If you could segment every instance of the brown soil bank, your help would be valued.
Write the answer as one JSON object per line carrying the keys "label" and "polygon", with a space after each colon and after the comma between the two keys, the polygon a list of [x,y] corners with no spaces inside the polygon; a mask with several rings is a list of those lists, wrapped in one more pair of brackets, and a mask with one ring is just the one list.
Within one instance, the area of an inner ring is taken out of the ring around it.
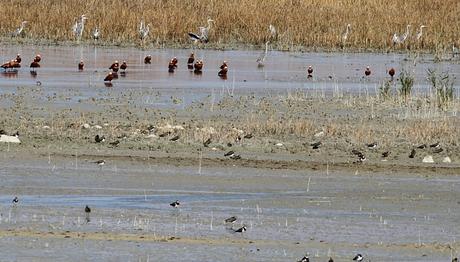
{"label": "brown soil bank", "polygon": [[[408,24],[412,25],[411,33],[406,43],[398,48],[425,49],[440,51],[458,43],[460,22],[457,18],[460,11],[460,4],[457,0],[437,1],[425,1],[411,0],[402,2],[394,0],[384,1],[338,1],[262,0],[210,1],[206,0],[192,1],[161,1],[157,0],[129,1],[116,0],[88,1],[71,0],[67,1],[39,0],[33,2],[33,9],[28,0],[3,0],[0,15],[6,18],[0,29],[0,34],[6,36],[16,29],[22,20],[30,21],[25,30],[25,38],[54,40],[59,41],[75,40],[70,29],[80,15],[85,14],[89,17],[82,40],[91,40],[91,31],[98,25],[101,30],[101,41],[114,44],[139,43],[138,30],[141,18],[151,25],[150,34],[145,45],[166,44],[184,44],[189,43],[187,32],[197,32],[199,26],[205,26],[207,18],[215,19],[210,33],[211,45],[232,47],[236,44],[253,44],[260,45],[269,40],[280,49],[289,49],[296,46],[331,49],[340,47],[341,37],[346,25],[351,23],[351,31],[344,47],[354,49],[389,49],[392,45],[391,39],[394,33],[403,34]],[[416,41],[416,31],[421,25],[426,25],[425,32],[420,41]],[[268,27],[271,23],[277,28],[277,34],[271,38]]]}

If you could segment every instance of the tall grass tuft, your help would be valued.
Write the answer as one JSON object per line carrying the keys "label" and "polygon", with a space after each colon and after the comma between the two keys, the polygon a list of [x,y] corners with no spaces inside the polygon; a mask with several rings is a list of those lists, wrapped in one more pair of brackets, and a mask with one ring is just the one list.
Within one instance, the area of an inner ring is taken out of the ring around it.
{"label": "tall grass tuft", "polygon": [[450,102],[454,99],[454,77],[445,72],[438,74],[434,69],[427,69],[427,80],[431,83],[431,87],[433,91],[436,95],[436,101],[439,108],[444,110],[448,107]]}
{"label": "tall grass tuft", "polygon": [[403,98],[406,103],[411,94],[414,83],[414,78],[410,73],[405,70],[402,70],[399,77],[400,86],[399,91],[400,96]]}

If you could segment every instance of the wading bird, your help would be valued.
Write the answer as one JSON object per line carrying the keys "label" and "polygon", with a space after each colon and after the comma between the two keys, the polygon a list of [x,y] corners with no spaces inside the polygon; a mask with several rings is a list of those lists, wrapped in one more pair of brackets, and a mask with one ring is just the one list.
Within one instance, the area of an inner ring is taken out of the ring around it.
{"label": "wading bird", "polygon": [[341,39],[341,47],[343,48],[345,45],[349,35],[351,27],[351,24],[347,24],[345,30],[342,34]]}
{"label": "wading bird", "polygon": [[113,74],[112,72],[109,72],[107,76],[104,78],[104,82],[110,82],[114,79]]}
{"label": "wading bird", "polygon": [[209,18],[208,17],[207,23],[207,27],[199,27],[199,33],[195,34],[196,33],[189,32],[188,34],[191,40],[195,43],[199,42],[204,43],[208,43],[209,39],[209,33],[211,29],[212,22],[214,22],[215,21]]}
{"label": "wading bird", "polygon": [[257,59],[256,62],[258,63],[258,67],[264,67],[264,62],[266,58],[268,53],[268,48],[269,42],[268,40],[265,44],[265,49]]}
{"label": "wading bird", "polygon": [[275,26],[274,27],[271,23],[269,26],[269,30],[268,28],[270,35],[271,38],[276,38],[277,32]]}
{"label": "wading bird", "polygon": [[25,21],[21,22],[21,23],[20,27],[15,30],[12,34],[13,37],[17,37],[21,36],[23,32],[26,25],[27,25],[28,21]]}
{"label": "wading bird", "polygon": [[99,40],[100,35],[100,31],[98,27],[95,27],[95,28],[92,35],[93,36],[93,40],[97,41],[98,40]]}
{"label": "wading bird", "polygon": [[149,33],[150,29],[150,24],[145,24],[144,20],[141,20],[139,28],[139,36],[141,41],[144,41],[147,37]]}
{"label": "wading bird", "polygon": [[83,33],[84,31],[84,26],[85,22],[87,19],[87,18],[84,14],[80,16],[79,20],[76,21],[72,29],[72,31],[78,42],[79,40],[80,42]]}
{"label": "wading bird", "polygon": [[78,65],[78,70],[82,71],[84,68],[84,64],[83,60],[80,60],[80,61]]}
{"label": "wading bird", "polygon": [[120,68],[124,73],[126,71],[127,67],[127,62],[125,61],[124,60],[120,66]]}
{"label": "wading bird", "polygon": [[402,35],[399,36],[395,33],[392,38],[393,46],[397,45],[395,44],[400,44],[404,43],[405,40],[409,37],[410,33],[410,31],[411,25],[407,25],[406,30],[406,32]]}
{"label": "wading bird", "polygon": [[34,61],[32,61],[31,65],[30,63],[31,72],[36,72],[36,68],[40,68],[40,64],[39,63],[35,58]]}
{"label": "wading bird", "polygon": [[454,58],[460,54],[460,51],[459,50],[455,45],[454,43],[452,46],[452,57],[454,57]]}
{"label": "wading bird", "polygon": [[152,59],[151,55],[147,55],[144,59],[144,64],[151,64],[151,59]]}
{"label": "wading bird", "polygon": [[424,28],[428,27],[424,25],[421,25],[419,30],[416,35],[416,40],[418,41],[422,38],[423,34],[423,28]]}

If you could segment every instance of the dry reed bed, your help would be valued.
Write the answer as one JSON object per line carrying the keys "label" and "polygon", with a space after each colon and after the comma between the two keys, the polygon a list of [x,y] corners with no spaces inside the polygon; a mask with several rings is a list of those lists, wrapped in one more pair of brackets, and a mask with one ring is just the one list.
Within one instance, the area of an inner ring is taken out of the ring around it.
{"label": "dry reed bed", "polygon": [[[97,24],[101,28],[103,41],[114,44],[127,43],[139,43],[137,32],[139,22],[143,17],[146,22],[153,24],[147,44],[184,44],[188,42],[187,32],[196,31],[198,26],[204,26],[208,17],[215,19],[215,29],[211,33],[212,43],[218,45],[231,46],[237,44],[261,44],[268,38],[268,24],[275,24],[279,33],[275,46],[281,49],[287,49],[297,46],[303,46],[311,48],[335,48],[339,46],[340,36],[347,22],[353,25],[347,46],[356,49],[385,49],[391,47],[391,36],[395,33],[403,33],[407,24],[413,24],[412,36],[420,24],[428,25],[424,39],[424,48],[435,50],[451,47],[453,43],[459,44],[460,20],[457,16],[460,12],[460,0],[409,0],[405,1],[389,0],[311,0],[237,0],[233,1],[193,0],[145,0],[135,1],[113,0],[90,0],[86,1],[76,0],[4,0],[0,9],[0,16],[4,18],[0,26],[0,35],[4,36],[13,31],[22,20],[28,20],[27,36],[36,39],[44,39],[62,41],[73,40],[71,28],[77,17],[84,13],[89,17],[83,39],[90,40],[90,32]],[[412,48],[421,48],[420,44],[412,42]]]}

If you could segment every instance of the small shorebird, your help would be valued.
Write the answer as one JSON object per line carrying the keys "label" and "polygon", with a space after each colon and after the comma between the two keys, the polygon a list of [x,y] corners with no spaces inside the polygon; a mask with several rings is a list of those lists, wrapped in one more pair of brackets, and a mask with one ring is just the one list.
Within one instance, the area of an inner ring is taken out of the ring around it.
{"label": "small shorebird", "polygon": [[419,149],[424,149],[428,146],[426,144],[423,144],[416,147]]}
{"label": "small shorebird", "polygon": [[225,223],[234,223],[237,219],[237,217],[235,216],[231,216],[233,217],[230,217],[224,220]]}
{"label": "small shorebird", "polygon": [[372,149],[377,148],[377,143],[375,142],[367,144],[366,144],[369,149]]}
{"label": "small shorebird", "polygon": [[180,139],[180,136],[178,135],[174,136],[173,138],[169,139],[169,140],[174,142]]}
{"label": "small shorebird", "polygon": [[443,148],[436,148],[431,152],[436,153],[440,153],[444,151]]}
{"label": "small shorebird", "polygon": [[96,143],[100,143],[105,141],[105,136],[99,136],[98,133],[95,137],[95,141]]}
{"label": "small shorebird", "polygon": [[83,60],[80,60],[80,61],[78,65],[78,70],[82,71],[84,68],[84,64]]}
{"label": "small shorebird", "polygon": [[306,255],[296,262],[310,262],[308,254]]}
{"label": "small shorebird", "polygon": [[106,162],[104,161],[106,160],[99,160],[95,162],[93,163],[95,163],[102,168],[103,164],[104,166]]}
{"label": "small shorebird", "polygon": [[208,43],[209,39],[209,32],[211,29],[212,22],[214,22],[214,20],[208,18],[207,23],[207,27],[199,27],[199,33],[195,34],[196,33],[189,32],[188,34],[191,40],[195,43],[199,42],[204,43]]}
{"label": "small shorebird", "polygon": [[249,139],[253,138],[253,134],[249,133],[247,135],[246,133],[243,137],[243,138],[248,139]]}
{"label": "small shorebird", "polygon": [[309,65],[307,69],[307,75],[308,73],[307,77],[310,78],[314,77],[313,76],[312,73],[313,75],[313,69],[311,65]]}
{"label": "small shorebird", "polygon": [[175,207],[173,208],[178,208],[180,205],[179,201],[177,200],[175,201],[171,203],[170,202],[170,206]]}
{"label": "small shorebird", "polygon": [[15,207],[19,202],[19,199],[17,196],[13,198],[12,203]]}
{"label": "small shorebird", "polygon": [[410,154],[409,157],[410,158],[414,158],[416,154],[416,150],[414,149],[412,149]]}
{"label": "small shorebird", "polygon": [[85,206],[85,210],[86,222],[88,223],[90,222],[90,218],[91,208],[87,205]]}
{"label": "small shorebird", "polygon": [[24,31],[25,26],[27,25],[28,21],[22,21],[20,27],[19,27],[11,34],[13,37],[17,37],[21,36]]}
{"label": "small shorebird", "polygon": [[211,143],[212,142],[211,138],[209,138],[203,143],[204,147],[208,147]]}
{"label": "small shorebird", "polygon": [[390,68],[388,72],[389,76],[390,74],[391,80],[392,81],[393,81],[395,73],[395,69],[394,68]]}
{"label": "small shorebird", "polygon": [[232,151],[229,151],[223,155],[226,157],[227,157],[235,155],[235,152],[231,150]]}
{"label": "small shorebird", "polygon": [[242,227],[235,230],[234,231],[234,232],[239,233],[245,233],[243,232],[247,231],[247,227],[243,225]]}
{"label": "small shorebird", "polygon": [[353,261],[359,261],[357,262],[362,261],[364,260],[364,258],[361,254],[357,254],[353,259]]}
{"label": "small shorebird", "polygon": [[195,61],[194,53],[192,52],[189,57],[187,61],[187,65],[188,69],[191,69],[189,70],[193,69],[194,59]]}
{"label": "small shorebird", "polygon": [[152,59],[151,55],[147,55],[144,59],[144,64],[151,64],[151,59]]}
{"label": "small shorebird", "polygon": [[439,148],[440,147],[440,143],[438,142],[435,143],[430,145],[430,148]]}
{"label": "small shorebird", "polygon": [[177,62],[178,64],[178,61],[176,57],[173,57],[170,61],[168,65],[168,71],[171,73],[173,73],[176,68],[178,67]]}
{"label": "small shorebird", "polygon": [[366,77],[369,77],[371,74],[370,66],[367,66],[365,72],[364,72]]}
{"label": "small shorebird", "polygon": [[390,151],[386,151],[382,153],[382,157],[385,158],[386,158],[392,153]]}
{"label": "small shorebird", "polygon": [[311,143],[310,146],[312,146],[312,149],[319,149],[319,148],[322,143],[321,141],[317,141],[319,142]]}

